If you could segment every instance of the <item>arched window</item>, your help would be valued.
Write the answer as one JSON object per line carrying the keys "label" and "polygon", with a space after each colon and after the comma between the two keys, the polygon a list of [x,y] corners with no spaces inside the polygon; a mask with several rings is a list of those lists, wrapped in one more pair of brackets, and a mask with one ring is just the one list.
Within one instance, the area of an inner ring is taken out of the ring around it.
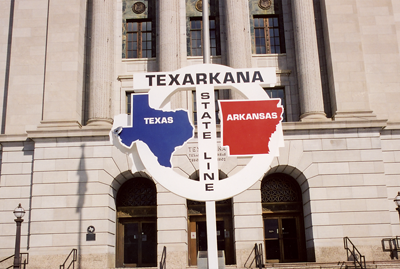
{"label": "arched window", "polygon": [[299,186],[295,180],[289,176],[283,174],[277,173],[279,174],[273,174],[266,177],[262,182],[261,187],[262,201],[263,203],[278,202],[301,202],[301,191]]}
{"label": "arched window", "polygon": [[156,206],[156,198],[157,194],[156,192],[156,188],[154,184],[151,180],[144,178],[137,178],[130,180],[123,184],[118,192],[117,199],[116,203],[117,207],[138,206]]}

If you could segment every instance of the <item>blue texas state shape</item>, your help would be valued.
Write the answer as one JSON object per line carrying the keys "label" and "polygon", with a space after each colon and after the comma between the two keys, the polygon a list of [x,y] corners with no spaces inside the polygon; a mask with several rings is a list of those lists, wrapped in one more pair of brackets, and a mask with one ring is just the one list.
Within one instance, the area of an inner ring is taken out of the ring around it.
{"label": "blue texas state shape", "polygon": [[172,167],[171,162],[171,157],[177,146],[181,146],[188,140],[193,137],[193,127],[189,120],[187,111],[182,110],[172,111],[163,111],[154,109],[149,106],[148,94],[134,94],[132,101],[132,127],[123,127],[119,133],[121,143],[130,148],[133,143],[140,140],[147,144],[151,151],[158,159],[159,164],[166,167]]}

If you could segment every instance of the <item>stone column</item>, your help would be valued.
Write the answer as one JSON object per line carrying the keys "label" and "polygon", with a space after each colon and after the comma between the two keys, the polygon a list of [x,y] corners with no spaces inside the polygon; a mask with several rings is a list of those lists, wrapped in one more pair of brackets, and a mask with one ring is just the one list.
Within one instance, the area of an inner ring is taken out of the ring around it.
{"label": "stone column", "polygon": [[261,188],[261,181],[257,181],[254,185],[244,192],[233,197],[233,201],[234,217],[233,215],[234,225],[236,258],[237,268],[244,268],[255,243],[259,244],[264,242],[263,228],[262,207],[260,188]]}
{"label": "stone column", "polygon": [[84,61],[85,39],[86,1],[78,0],[53,0],[49,2],[48,18],[47,41],[45,71],[45,81],[43,99],[43,112],[41,124],[37,128],[81,128],[82,112],[82,100],[84,84]]}
{"label": "stone column", "polygon": [[187,212],[186,199],[170,192],[164,188],[159,184],[157,184],[157,222],[158,230],[157,235],[158,251],[158,256],[157,261],[160,261],[162,255],[163,247],[166,246],[167,250],[166,263],[169,268],[186,269],[188,260],[188,225]]}
{"label": "stone column", "polygon": [[247,68],[251,67],[251,47],[252,47],[250,38],[251,34],[250,31],[250,27],[249,10],[248,1],[226,0],[226,32],[227,42],[226,40],[227,48],[227,65],[234,68]]}
{"label": "stone column", "polygon": [[159,71],[173,71],[179,69],[180,65],[180,36],[179,11],[180,11],[179,0],[158,0],[158,17],[159,19],[157,23],[159,25],[158,30],[159,36],[158,43],[159,53],[158,57]]}
{"label": "stone column", "polygon": [[325,120],[326,116],[324,110],[322,88],[318,52],[316,32],[313,5],[313,0],[292,0],[292,11],[296,56],[297,72],[299,88],[301,114],[300,119],[302,121]]}
{"label": "stone column", "polygon": [[111,113],[111,91],[113,84],[112,76],[114,71],[113,64],[113,48],[114,44],[113,40],[113,28],[114,22],[113,18],[114,12],[114,1],[95,0],[91,0],[92,6],[92,19],[91,36],[90,71],[89,117],[88,125],[108,125],[112,124]]}
{"label": "stone column", "polygon": [[[181,68],[182,54],[183,53],[182,46],[186,46],[186,34],[184,37],[184,43],[182,44],[181,30],[180,21],[180,12],[186,12],[181,9],[180,0],[158,0],[157,10],[158,14],[157,26],[159,37],[157,43],[158,52],[157,56],[158,64],[158,71],[174,71]],[[172,109],[176,109],[183,108],[187,109],[187,105],[182,105],[187,103],[188,92],[184,91],[178,91],[170,99]],[[184,55],[185,59],[186,55]]]}

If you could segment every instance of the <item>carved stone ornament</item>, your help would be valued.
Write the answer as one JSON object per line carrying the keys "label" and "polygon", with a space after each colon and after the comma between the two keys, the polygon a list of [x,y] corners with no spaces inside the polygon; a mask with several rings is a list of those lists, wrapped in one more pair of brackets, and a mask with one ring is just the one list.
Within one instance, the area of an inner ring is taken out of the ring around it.
{"label": "carved stone ornament", "polygon": [[202,0],[198,0],[195,5],[196,10],[199,10],[197,11],[202,12]]}
{"label": "carved stone ornament", "polygon": [[258,5],[261,9],[266,10],[270,9],[272,5],[272,1],[270,0],[259,0],[259,1]]}
{"label": "carved stone ornament", "polygon": [[144,3],[142,2],[136,2],[132,7],[132,11],[136,14],[142,14],[146,9],[146,7]]}

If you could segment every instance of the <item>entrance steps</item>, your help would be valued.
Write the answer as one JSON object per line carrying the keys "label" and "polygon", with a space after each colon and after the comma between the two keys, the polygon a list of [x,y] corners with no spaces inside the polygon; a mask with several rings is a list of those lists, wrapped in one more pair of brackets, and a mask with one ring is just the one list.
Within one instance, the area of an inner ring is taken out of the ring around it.
{"label": "entrance steps", "polygon": [[[324,263],[316,263],[309,262],[305,263],[267,263],[262,269],[355,269],[353,262]],[[400,269],[400,260],[395,260],[393,261],[382,261],[368,262],[366,263],[367,269]],[[250,269],[248,268],[238,268],[234,265],[228,265],[224,267],[227,269]],[[159,269],[156,267],[152,267],[140,268],[138,267],[134,269]],[[197,266],[191,266],[186,269],[197,269]],[[173,268],[169,268],[167,263],[167,269],[175,269]],[[125,268],[113,268],[116,269],[127,269]],[[356,269],[360,269],[359,265]],[[252,267],[254,269],[258,268]]]}
{"label": "entrance steps", "polygon": [[[268,263],[262,268],[269,269],[351,269],[355,268],[353,262],[348,262],[326,263],[317,263],[308,262],[304,263]],[[366,262],[367,269],[400,269],[400,261],[396,260],[392,261],[384,261]],[[356,269],[360,269],[359,265]]]}
{"label": "entrance steps", "polygon": [[[394,260],[392,261],[379,261],[373,262],[370,264],[378,266],[375,268],[380,269],[400,269],[400,260]],[[369,263],[367,261],[367,267]]]}
{"label": "entrance steps", "polygon": [[265,264],[265,269],[315,269],[345,269],[346,267],[346,263],[317,263],[307,262],[305,263],[269,263]]}

